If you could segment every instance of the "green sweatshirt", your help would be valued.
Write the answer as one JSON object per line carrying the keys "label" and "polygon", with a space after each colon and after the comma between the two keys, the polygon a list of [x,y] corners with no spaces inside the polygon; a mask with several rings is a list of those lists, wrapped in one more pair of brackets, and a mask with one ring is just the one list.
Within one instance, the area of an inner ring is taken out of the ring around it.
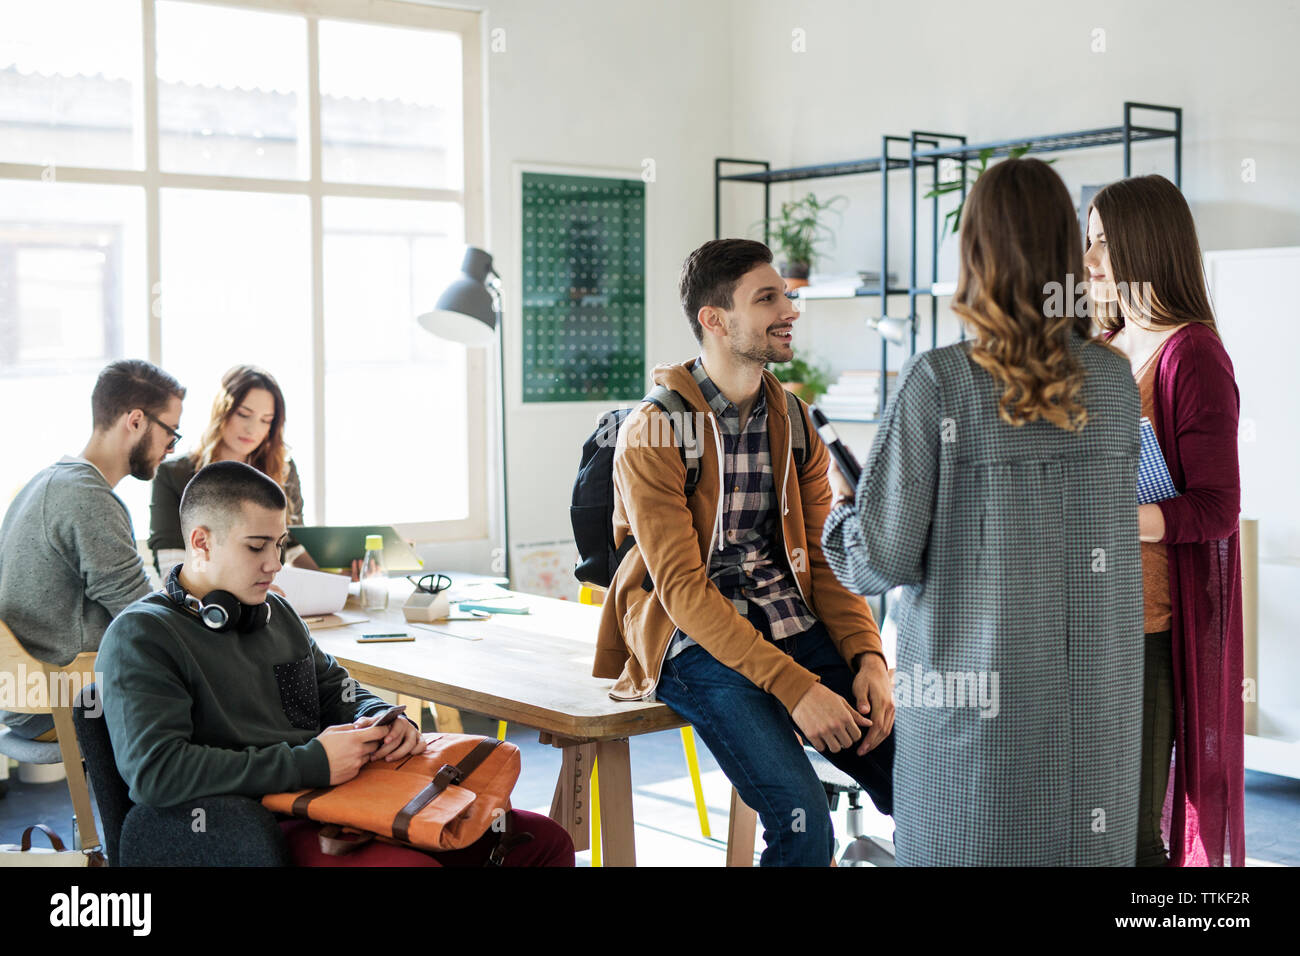
{"label": "green sweatshirt", "polygon": [[346,670],[316,645],[304,623],[280,596],[268,594],[273,609],[268,626],[248,634],[213,632],[159,591],[130,604],[109,626],[98,653],[97,668],[103,675],[103,704],[117,766],[136,804],[171,806],[205,796],[236,793],[251,796],[329,785],[329,766],[324,748],[315,737],[327,726],[351,722],[390,706],[349,678]]}

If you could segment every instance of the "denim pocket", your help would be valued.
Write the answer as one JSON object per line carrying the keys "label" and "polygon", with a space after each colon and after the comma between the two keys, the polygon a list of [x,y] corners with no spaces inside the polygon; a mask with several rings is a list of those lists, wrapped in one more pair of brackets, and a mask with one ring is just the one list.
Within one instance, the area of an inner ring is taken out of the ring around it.
{"label": "denim pocket", "polygon": [[320,703],[313,656],[309,654],[300,660],[274,665],[274,673],[284,713],[294,728],[315,731],[320,729]]}

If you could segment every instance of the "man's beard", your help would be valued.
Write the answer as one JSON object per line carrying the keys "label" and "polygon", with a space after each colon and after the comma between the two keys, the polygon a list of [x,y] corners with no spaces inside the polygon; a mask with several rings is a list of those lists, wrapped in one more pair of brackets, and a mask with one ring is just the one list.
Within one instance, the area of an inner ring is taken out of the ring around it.
{"label": "man's beard", "polygon": [[761,365],[769,363],[780,363],[786,361],[777,347],[771,343],[768,336],[769,330],[765,330],[761,335],[761,340],[741,342],[736,334],[740,323],[735,323],[728,328],[731,352],[736,358]]}
{"label": "man's beard", "polygon": [[151,439],[153,426],[151,422],[149,427],[144,434],[129,451],[128,462],[131,476],[142,481],[148,481],[154,478],[157,466],[148,453],[148,449],[152,443]]}

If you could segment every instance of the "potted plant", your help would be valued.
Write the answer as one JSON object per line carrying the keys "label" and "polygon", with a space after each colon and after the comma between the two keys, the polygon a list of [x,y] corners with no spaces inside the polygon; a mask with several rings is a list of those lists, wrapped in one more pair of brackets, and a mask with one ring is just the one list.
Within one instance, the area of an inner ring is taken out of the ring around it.
{"label": "potted plant", "polygon": [[822,366],[813,365],[796,354],[790,362],[774,364],[769,369],[785,389],[792,392],[809,404],[813,403],[827,391],[830,383],[829,370]]}
{"label": "potted plant", "polygon": [[833,241],[834,233],[824,224],[823,215],[828,212],[841,213],[837,205],[848,200],[840,194],[822,203],[812,192],[802,198],[782,202],[780,214],[760,220],[759,225],[767,225],[772,238],[772,245],[777,249],[780,256],[779,270],[790,290],[808,285],[808,276],[818,256],[817,245],[825,241]]}

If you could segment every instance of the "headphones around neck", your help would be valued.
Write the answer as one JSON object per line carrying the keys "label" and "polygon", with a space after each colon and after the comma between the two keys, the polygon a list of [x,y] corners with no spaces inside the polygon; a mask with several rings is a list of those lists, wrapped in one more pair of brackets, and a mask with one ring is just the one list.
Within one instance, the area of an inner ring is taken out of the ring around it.
{"label": "headphones around neck", "polygon": [[207,629],[220,633],[235,631],[241,634],[250,633],[266,626],[271,618],[270,600],[259,604],[251,605],[242,604],[230,591],[214,590],[201,599],[187,593],[179,582],[180,565],[175,565],[166,578],[165,589],[169,598],[180,607],[197,617]]}

